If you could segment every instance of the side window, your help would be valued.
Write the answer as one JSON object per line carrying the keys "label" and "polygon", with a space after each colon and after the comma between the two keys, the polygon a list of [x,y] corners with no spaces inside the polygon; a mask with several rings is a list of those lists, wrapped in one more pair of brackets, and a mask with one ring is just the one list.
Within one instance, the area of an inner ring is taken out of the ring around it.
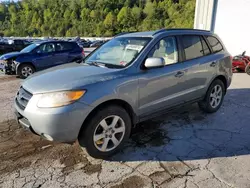
{"label": "side window", "polygon": [[63,47],[62,43],[55,43],[55,51],[58,52],[63,51]]}
{"label": "side window", "polygon": [[219,41],[219,40],[212,36],[206,36],[207,39],[209,43],[212,48],[213,52],[215,53],[219,52],[223,50],[223,46],[222,45]]}
{"label": "side window", "polygon": [[30,45],[31,43],[27,41],[23,41],[24,44],[26,45]]}
{"label": "side window", "polygon": [[165,62],[165,65],[173,64],[178,62],[178,54],[176,41],[175,37],[168,37],[159,41],[153,48],[150,52],[149,51],[148,57],[153,57],[164,58]]}
{"label": "side window", "polygon": [[42,44],[42,45],[38,47],[37,52],[38,53],[48,53],[55,52],[55,45],[52,43],[45,43],[47,44]]}
{"label": "side window", "polygon": [[73,43],[61,43],[63,51],[66,51],[74,49],[73,48]]}
{"label": "side window", "polygon": [[189,60],[201,57],[205,54],[205,50],[203,50],[202,43],[199,36],[185,35],[187,36],[182,36],[183,46],[186,58],[186,60]]}
{"label": "side window", "polygon": [[205,40],[203,40],[205,39],[201,37],[202,46],[203,50],[203,54],[206,55],[212,54],[211,53],[211,52]]}

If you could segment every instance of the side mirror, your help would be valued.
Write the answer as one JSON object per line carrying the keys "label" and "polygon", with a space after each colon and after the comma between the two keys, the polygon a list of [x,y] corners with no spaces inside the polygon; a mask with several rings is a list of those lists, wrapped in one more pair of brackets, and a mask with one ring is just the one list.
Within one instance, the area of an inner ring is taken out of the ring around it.
{"label": "side mirror", "polygon": [[162,58],[156,58],[150,57],[152,58],[147,58],[145,62],[145,67],[148,68],[157,68],[164,67],[165,65],[165,60]]}

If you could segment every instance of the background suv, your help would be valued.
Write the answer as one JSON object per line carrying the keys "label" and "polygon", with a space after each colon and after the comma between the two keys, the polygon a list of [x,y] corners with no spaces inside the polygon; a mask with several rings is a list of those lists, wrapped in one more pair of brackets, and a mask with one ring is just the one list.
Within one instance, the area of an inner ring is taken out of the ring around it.
{"label": "background suv", "polygon": [[14,52],[5,54],[0,57],[0,69],[4,70],[5,72],[10,74],[14,73],[22,78],[26,78],[32,74],[36,71],[38,71],[55,66],[75,61],[81,61],[85,57],[83,49],[74,42],[56,41],[41,41],[43,42],[38,42],[30,45],[25,48],[19,52]]}
{"label": "background suv", "polygon": [[77,138],[81,146],[85,146],[90,156],[104,158],[116,152],[129,137],[133,125],[150,118],[161,115],[171,108],[189,103],[198,102],[201,109],[209,113],[216,112],[222,104],[224,96],[232,78],[232,65],[230,55],[217,36],[207,31],[180,29],[164,30],[125,34],[114,38],[100,47],[87,57],[82,64],[71,63],[66,66],[59,66],[36,74],[24,81],[15,99],[16,114],[20,124],[46,139],[64,142],[74,142]]}

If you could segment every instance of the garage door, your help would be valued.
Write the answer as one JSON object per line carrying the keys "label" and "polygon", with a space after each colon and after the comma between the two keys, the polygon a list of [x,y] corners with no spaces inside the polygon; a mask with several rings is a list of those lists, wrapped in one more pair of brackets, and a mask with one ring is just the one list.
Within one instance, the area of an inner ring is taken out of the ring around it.
{"label": "garage door", "polygon": [[250,55],[250,24],[249,20],[250,16],[249,10],[250,12],[250,0],[218,0],[215,19],[214,32],[218,34],[225,44],[228,50],[232,55],[236,55],[241,53],[246,50],[248,55]]}

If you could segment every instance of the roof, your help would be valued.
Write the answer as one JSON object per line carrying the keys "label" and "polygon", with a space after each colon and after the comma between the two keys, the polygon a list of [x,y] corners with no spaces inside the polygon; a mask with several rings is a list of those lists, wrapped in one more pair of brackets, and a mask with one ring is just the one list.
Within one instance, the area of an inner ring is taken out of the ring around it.
{"label": "roof", "polygon": [[121,33],[115,36],[116,37],[153,37],[163,33],[169,33],[173,34],[174,33],[178,34],[182,33],[193,34],[197,33],[199,34],[203,33],[202,34],[212,33],[210,31],[204,30],[193,29],[181,28],[175,28],[173,29],[162,29],[154,31],[140,32],[129,32]]}
{"label": "roof", "polygon": [[62,42],[71,43],[75,43],[75,41],[71,41],[57,40],[43,40],[39,41],[36,41],[32,43],[39,44],[40,44],[52,42]]}

